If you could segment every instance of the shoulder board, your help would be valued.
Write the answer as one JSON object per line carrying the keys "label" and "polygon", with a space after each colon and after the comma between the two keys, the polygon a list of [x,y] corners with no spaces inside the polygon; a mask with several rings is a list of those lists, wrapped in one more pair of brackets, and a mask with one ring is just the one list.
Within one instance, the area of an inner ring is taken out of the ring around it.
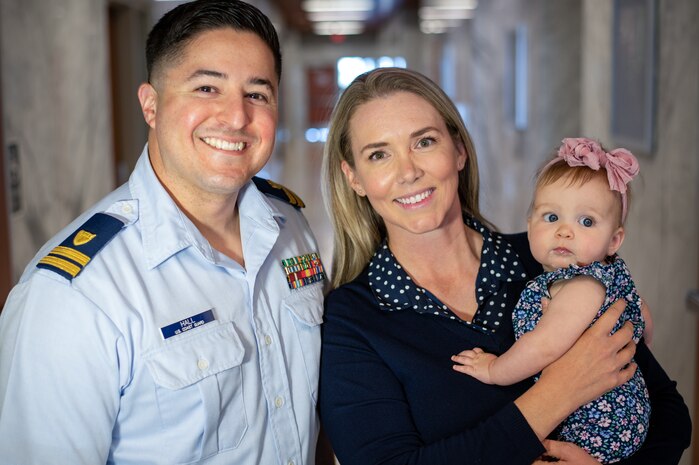
{"label": "shoulder board", "polygon": [[290,204],[298,209],[306,207],[305,206],[304,202],[293,192],[287,188],[270,180],[258,177],[253,177],[252,179],[258,189],[265,194],[269,195],[282,200]]}
{"label": "shoulder board", "polygon": [[124,226],[123,222],[110,215],[102,213],[96,213],[79,228],[58,246],[53,249],[37,263],[36,267],[53,271],[64,277],[70,281],[78,275],[90,261]]}

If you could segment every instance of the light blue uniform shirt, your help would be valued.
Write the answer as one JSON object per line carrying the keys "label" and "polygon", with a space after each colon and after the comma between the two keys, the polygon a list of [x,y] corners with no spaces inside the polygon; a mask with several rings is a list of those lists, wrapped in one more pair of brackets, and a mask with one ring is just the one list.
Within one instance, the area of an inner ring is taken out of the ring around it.
{"label": "light blue uniform shirt", "polygon": [[[171,199],[157,179],[148,159],[146,146],[128,183],[115,190],[55,237],[39,252],[11,293],[0,317],[0,463],[5,464],[227,464],[314,464],[318,426],[316,407],[324,280],[291,289],[281,260],[317,252],[317,244],[302,214],[286,202],[261,193],[251,181],[240,191],[238,201],[245,268],[215,250]],[[52,271],[34,265],[96,212],[105,212],[126,224],[92,259],[72,281]],[[213,320],[166,338],[162,335],[173,324],[186,327],[192,316],[211,315]]]}

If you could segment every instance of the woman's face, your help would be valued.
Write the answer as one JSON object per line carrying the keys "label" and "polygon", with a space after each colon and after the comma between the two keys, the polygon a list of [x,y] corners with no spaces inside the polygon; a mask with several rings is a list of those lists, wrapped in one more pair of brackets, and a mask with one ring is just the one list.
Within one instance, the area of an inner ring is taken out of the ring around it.
{"label": "woman's face", "polygon": [[389,236],[393,239],[405,234],[413,235],[426,233],[443,227],[451,221],[462,222],[460,202],[458,196],[458,172],[465,166],[466,154],[462,144],[457,144],[449,133],[442,117],[424,98],[409,92],[398,92],[385,97],[377,98],[359,106],[350,120],[349,131],[354,167],[343,161],[342,168],[351,186],[358,195],[366,196],[374,209],[384,220]]}

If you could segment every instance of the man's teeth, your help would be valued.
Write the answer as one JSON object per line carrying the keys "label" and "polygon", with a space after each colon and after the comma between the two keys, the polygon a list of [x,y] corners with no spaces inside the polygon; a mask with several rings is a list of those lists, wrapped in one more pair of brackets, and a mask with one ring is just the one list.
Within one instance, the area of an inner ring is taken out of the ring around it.
{"label": "man's teeth", "polygon": [[202,140],[209,145],[218,149],[223,150],[237,151],[242,150],[245,146],[245,142],[239,142],[233,143],[220,139],[207,137]]}
{"label": "man's teeth", "polygon": [[429,190],[424,192],[420,194],[406,198],[400,198],[396,199],[399,203],[407,205],[417,203],[427,198],[434,191],[431,189]]}

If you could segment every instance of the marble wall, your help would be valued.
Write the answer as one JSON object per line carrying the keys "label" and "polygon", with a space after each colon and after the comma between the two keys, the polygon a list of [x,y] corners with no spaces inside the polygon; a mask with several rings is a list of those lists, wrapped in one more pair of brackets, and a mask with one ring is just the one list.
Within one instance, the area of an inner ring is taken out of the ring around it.
{"label": "marble wall", "polygon": [[[697,323],[697,314],[688,310],[685,301],[688,290],[699,287],[699,208],[699,85],[699,55],[696,48],[699,43],[699,3],[694,0],[659,0],[656,130],[656,148],[651,155],[640,157],[641,176],[634,184],[633,201],[629,215],[626,240],[621,252],[630,266],[641,294],[651,306],[656,328],[652,351],[675,380],[693,412],[695,388]],[[612,41],[611,2],[586,0],[584,4],[583,57],[584,78],[582,88],[582,130],[614,148],[614,139],[610,133]],[[689,453],[685,453],[682,464],[689,464]]]}
{"label": "marble wall", "polygon": [[8,155],[8,146],[13,145],[19,158],[20,208],[10,216],[11,258],[13,274],[17,278],[26,264],[45,241],[113,187],[113,171],[107,48],[106,7],[102,0],[63,0],[58,2],[39,0],[2,0],[0,4],[2,75],[4,141],[3,154]]}
{"label": "marble wall", "polygon": [[[526,225],[526,214],[532,191],[534,173],[564,136],[575,133],[580,124],[580,66],[578,55],[580,48],[580,2],[576,0],[546,1],[493,0],[479,3],[476,14],[467,27],[454,33],[450,40],[466,51],[458,54],[458,73],[455,99],[468,107],[468,125],[476,146],[481,176],[481,203],[484,214],[505,232],[522,231]],[[526,85],[527,124],[525,129],[516,128],[514,116],[514,39],[516,28],[525,28],[527,54]]]}

